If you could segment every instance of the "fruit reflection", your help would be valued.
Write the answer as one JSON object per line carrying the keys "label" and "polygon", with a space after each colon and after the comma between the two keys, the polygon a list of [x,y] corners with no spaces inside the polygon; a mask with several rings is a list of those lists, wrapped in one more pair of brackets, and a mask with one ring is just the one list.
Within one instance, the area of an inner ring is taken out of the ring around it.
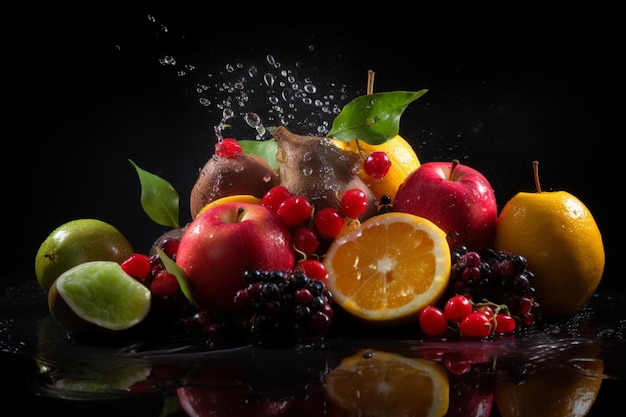
{"label": "fruit reflection", "polygon": [[420,358],[412,358],[393,353],[373,350],[362,350],[356,354],[344,359],[340,365],[325,375],[324,391],[328,400],[340,410],[344,416],[391,416],[440,417],[445,415],[448,409],[450,384],[445,368],[435,362]]}
{"label": "fruit reflection", "polygon": [[527,377],[524,383],[517,385],[509,381],[496,381],[494,392],[497,407],[503,417],[524,417],[528,416],[541,417],[582,417],[588,414],[602,385],[604,364],[601,359],[572,362],[574,366],[568,367],[559,367],[539,368]]}

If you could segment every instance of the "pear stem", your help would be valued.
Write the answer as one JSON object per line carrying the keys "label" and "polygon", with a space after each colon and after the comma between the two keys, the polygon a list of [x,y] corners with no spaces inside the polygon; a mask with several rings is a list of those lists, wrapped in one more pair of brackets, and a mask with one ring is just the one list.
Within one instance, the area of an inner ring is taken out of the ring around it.
{"label": "pear stem", "polygon": [[[374,83],[375,73],[373,70],[368,70],[368,76],[367,81],[366,94],[369,95],[373,94],[373,87]],[[360,145],[360,141],[357,137],[356,142],[356,144],[358,152],[362,159],[366,158],[365,157],[364,153],[365,154]]]}
{"label": "pear stem", "polygon": [[535,180],[536,190],[539,194],[540,193],[542,192],[539,179],[538,167],[539,163],[537,160],[536,160],[532,162],[533,166],[534,180]]}
{"label": "pear stem", "polygon": [[451,180],[454,172],[457,166],[459,165],[460,161],[457,159],[453,159],[452,162],[451,168],[448,176],[448,180]]}
{"label": "pear stem", "polygon": [[369,95],[373,93],[373,87],[374,83],[375,73],[373,70],[368,70],[368,76],[367,85],[366,94]]}

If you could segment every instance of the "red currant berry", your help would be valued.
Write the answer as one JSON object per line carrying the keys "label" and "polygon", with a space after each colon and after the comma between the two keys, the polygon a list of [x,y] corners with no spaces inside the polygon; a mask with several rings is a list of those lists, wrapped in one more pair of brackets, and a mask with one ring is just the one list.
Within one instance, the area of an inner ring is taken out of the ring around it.
{"label": "red currant berry", "polygon": [[350,218],[355,219],[363,213],[367,208],[367,197],[364,191],[358,188],[346,190],[342,195],[340,205],[341,211],[344,215]]}
{"label": "red currant berry", "polygon": [[278,208],[277,213],[285,223],[289,227],[297,226],[306,222],[310,219],[313,212],[313,205],[307,197],[300,195],[296,195],[287,198],[281,202]]}
{"label": "red currant berry", "polygon": [[146,279],[150,273],[151,269],[150,258],[143,254],[135,253],[125,260],[121,265],[122,269],[129,275],[138,280],[142,281]]}
{"label": "red currant berry", "polygon": [[389,171],[392,163],[389,157],[386,152],[380,151],[374,151],[368,155],[364,161],[363,166],[364,170],[368,175],[374,179],[381,179],[385,177]]}
{"label": "red currant berry", "polygon": [[219,157],[233,158],[239,155],[243,152],[242,148],[235,138],[224,138],[215,143],[215,154]]}
{"label": "red currant berry", "polygon": [[305,260],[298,262],[294,270],[300,271],[305,273],[305,275],[311,279],[317,279],[315,280],[325,281],[328,275],[327,270],[325,266],[321,261],[313,259],[305,259]]}
{"label": "red currant berry", "polygon": [[262,205],[271,209],[275,212],[277,212],[280,205],[287,198],[291,197],[291,193],[286,187],[282,186],[275,186],[266,191],[261,200]]}
{"label": "red currant berry", "polygon": [[465,317],[472,312],[473,308],[471,301],[466,297],[462,295],[457,295],[450,298],[446,303],[444,307],[444,315],[449,321],[454,322],[459,322]]}
{"label": "red currant berry", "polygon": [[515,320],[511,315],[501,313],[496,315],[495,320],[495,333],[512,333],[515,329],[516,325]]}
{"label": "red currant berry", "polygon": [[434,306],[426,306],[420,313],[419,318],[419,322],[422,332],[428,336],[441,336],[447,331],[448,325],[447,321],[442,310]]}
{"label": "red currant berry", "polygon": [[322,237],[333,239],[339,234],[343,227],[343,218],[338,210],[330,207],[325,207],[314,215],[314,222],[315,228]]}
{"label": "red currant berry", "polygon": [[293,233],[293,242],[294,246],[298,251],[302,252],[307,255],[311,255],[317,250],[319,243],[318,237],[316,231],[308,227],[303,226],[296,229]]}
{"label": "red currant berry", "polygon": [[158,296],[169,296],[175,294],[179,289],[179,285],[177,279],[174,275],[170,273],[166,270],[162,270],[156,275],[154,279],[150,285],[150,289],[153,295]]}
{"label": "red currant berry", "polygon": [[464,336],[480,338],[484,338],[490,335],[492,331],[492,325],[488,317],[483,313],[474,311],[464,317],[459,324],[459,331]]}
{"label": "red currant berry", "polygon": [[486,305],[481,305],[483,306],[478,306],[476,309],[476,311],[481,312],[491,319],[494,317],[495,313],[493,309],[490,306]]}

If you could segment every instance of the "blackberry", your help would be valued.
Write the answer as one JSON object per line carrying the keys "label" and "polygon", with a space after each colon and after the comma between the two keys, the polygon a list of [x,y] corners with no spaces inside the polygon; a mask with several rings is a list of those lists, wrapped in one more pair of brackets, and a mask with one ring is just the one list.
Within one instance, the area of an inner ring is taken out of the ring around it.
{"label": "blackberry", "polygon": [[511,315],[522,325],[527,327],[532,325],[537,319],[539,311],[538,305],[535,301],[535,290],[533,286],[534,274],[526,269],[527,261],[523,256],[506,251],[496,251],[492,249],[486,249],[479,251],[472,251],[463,245],[452,249],[452,266],[448,291],[450,295],[461,294],[466,296],[476,302],[487,300],[493,303],[506,305]]}

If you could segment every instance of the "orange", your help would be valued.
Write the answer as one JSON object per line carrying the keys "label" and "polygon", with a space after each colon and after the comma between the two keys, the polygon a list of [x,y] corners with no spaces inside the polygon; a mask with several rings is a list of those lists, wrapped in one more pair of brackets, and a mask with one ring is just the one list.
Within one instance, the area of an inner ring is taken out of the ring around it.
{"label": "orange", "polygon": [[533,285],[536,291],[535,299],[538,303],[542,315],[546,317],[565,316],[574,313],[584,305],[594,293],[601,280],[605,264],[605,254],[601,232],[588,208],[575,196],[565,191],[520,192],[512,197],[502,209],[497,220],[495,246],[496,250],[507,250],[525,257],[528,261],[527,269],[535,275]]}
{"label": "orange", "polygon": [[398,134],[396,136],[381,144],[377,145],[371,145],[363,141],[357,139],[347,142],[334,139],[332,140],[334,144],[342,149],[358,153],[365,159],[371,153],[375,151],[381,151],[386,152],[391,161],[391,166],[386,176],[378,180],[371,177],[361,168],[358,173],[359,176],[374,194],[378,200],[384,195],[390,196],[392,200],[394,199],[398,188],[404,181],[408,175],[420,166],[420,161],[411,144]]}
{"label": "orange", "polygon": [[511,382],[496,379],[494,390],[494,399],[500,413],[503,417],[582,417],[587,415],[595,401],[603,380],[604,363],[601,359],[587,361],[582,359],[569,368],[561,367],[541,367],[534,373],[530,374],[522,384],[515,384]]}
{"label": "orange", "polygon": [[346,228],[331,244],[322,260],[328,271],[327,286],[333,295],[335,302],[352,315],[371,323],[392,324],[417,320],[419,311],[428,305],[436,303],[445,291],[449,280],[451,265],[450,251],[445,232],[429,220],[412,214],[396,212],[375,215],[359,225]]}
{"label": "orange", "polygon": [[262,200],[254,195],[242,194],[236,194],[219,198],[208,203],[199,211],[196,217],[205,211],[209,208],[218,205],[226,203],[235,202],[239,202],[255,204],[261,204]]}
{"label": "orange", "polygon": [[339,365],[324,376],[324,389],[327,399],[347,415],[354,416],[384,417],[393,416],[440,417],[446,414],[449,404],[449,380],[445,369],[437,363],[421,358],[412,358],[393,353],[374,350],[363,350],[343,360]]}

